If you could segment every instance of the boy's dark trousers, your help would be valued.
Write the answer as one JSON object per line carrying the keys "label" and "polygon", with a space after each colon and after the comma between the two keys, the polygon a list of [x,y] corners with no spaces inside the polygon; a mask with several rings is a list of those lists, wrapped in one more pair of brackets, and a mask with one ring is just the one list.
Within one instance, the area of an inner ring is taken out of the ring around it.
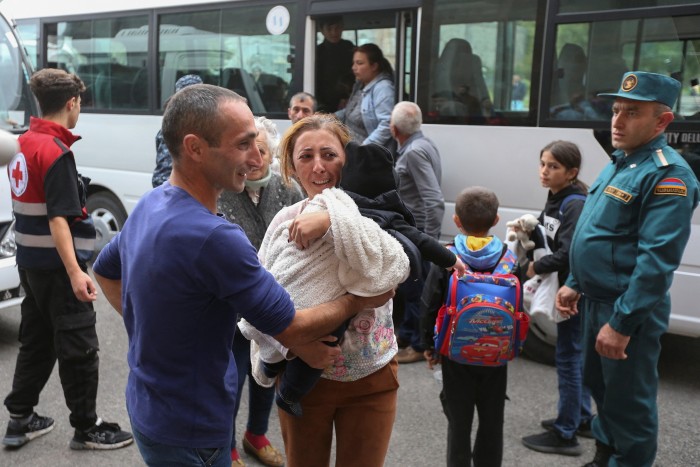
{"label": "boy's dark trousers", "polygon": [[70,280],[64,269],[48,270],[27,270],[20,267],[19,274],[26,296],[21,306],[21,320],[19,339],[21,344],[16,364],[12,388],[4,403],[11,414],[30,415],[38,403],[40,394],[51,374],[57,359],[59,364],[59,374],[66,402],[70,412],[70,422],[73,427],[84,430],[96,423],[96,401],[98,382],[98,340],[95,327],[96,317],[92,303],[79,301],[73,292]]}
{"label": "boy's dark trousers", "polygon": [[[473,461],[474,467],[497,467],[501,465],[503,449],[503,430],[507,380],[507,365],[496,367],[486,367],[456,363],[442,356],[443,389],[439,397],[448,420],[447,467],[471,466]],[[471,434],[475,408],[478,414],[478,428],[473,450],[471,446]]]}
{"label": "boy's dark trousers", "polygon": [[[301,398],[313,389],[324,370],[311,367],[298,357],[288,361],[284,360],[280,363],[268,364],[264,364],[266,368],[266,373],[270,376],[269,371],[278,372],[284,369],[284,372],[280,377],[279,392],[284,398],[290,401],[299,402]],[[326,342],[327,345],[335,346],[340,344],[342,338],[351,320],[345,322],[330,334],[339,339],[334,342]]]}

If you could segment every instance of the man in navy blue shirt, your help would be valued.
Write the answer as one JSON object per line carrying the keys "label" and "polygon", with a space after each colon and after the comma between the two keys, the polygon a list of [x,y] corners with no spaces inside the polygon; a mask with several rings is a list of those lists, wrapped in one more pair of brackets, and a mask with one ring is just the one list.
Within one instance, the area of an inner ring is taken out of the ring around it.
{"label": "man in navy blue shirt", "polygon": [[126,391],[127,407],[140,453],[148,465],[197,465],[228,466],[237,374],[231,347],[238,314],[320,369],[332,363],[340,349],[328,346],[318,341],[359,310],[384,304],[389,297],[363,298],[346,295],[335,301],[311,309],[295,311],[289,296],[260,264],[255,250],[240,227],[216,215],[217,199],[223,190],[242,192],[247,172],[263,163],[255,139],[257,134],[252,114],[243,97],[223,88],[202,84],[185,88],[172,98],[163,117],[163,137],[173,157],[173,170],[170,180],[143,197],[120,232],[101,253],[93,267],[98,281],[110,303],[123,315],[129,339],[129,377]]}

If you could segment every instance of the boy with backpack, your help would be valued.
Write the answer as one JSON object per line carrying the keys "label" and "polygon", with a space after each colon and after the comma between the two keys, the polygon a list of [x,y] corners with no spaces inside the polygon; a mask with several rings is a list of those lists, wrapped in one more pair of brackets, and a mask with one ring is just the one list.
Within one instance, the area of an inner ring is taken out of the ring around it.
{"label": "boy with backpack", "polygon": [[[482,187],[470,187],[461,192],[456,201],[454,221],[462,234],[455,236],[453,249],[467,267],[467,273],[461,277],[433,266],[427,278],[421,303],[422,321],[421,332],[426,350],[424,354],[430,368],[438,363],[442,364],[443,389],[439,397],[448,421],[447,466],[475,466],[500,466],[502,461],[504,411],[507,381],[507,361],[518,355],[527,330],[527,318],[520,310],[520,283],[515,275],[516,259],[499,238],[488,233],[498,223],[498,199],[492,191]],[[474,448],[471,447],[471,433],[475,407],[478,412],[479,423]]]}

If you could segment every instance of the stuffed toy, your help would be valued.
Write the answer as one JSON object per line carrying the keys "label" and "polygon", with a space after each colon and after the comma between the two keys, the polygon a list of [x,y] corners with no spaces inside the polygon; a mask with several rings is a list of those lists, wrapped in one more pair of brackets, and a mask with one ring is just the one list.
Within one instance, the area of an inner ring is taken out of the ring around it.
{"label": "stuffed toy", "polygon": [[535,243],[530,239],[530,235],[538,225],[538,220],[533,214],[525,214],[519,218],[506,223],[507,228],[506,239],[510,242],[514,242],[517,240],[525,250],[531,250],[535,247]]}

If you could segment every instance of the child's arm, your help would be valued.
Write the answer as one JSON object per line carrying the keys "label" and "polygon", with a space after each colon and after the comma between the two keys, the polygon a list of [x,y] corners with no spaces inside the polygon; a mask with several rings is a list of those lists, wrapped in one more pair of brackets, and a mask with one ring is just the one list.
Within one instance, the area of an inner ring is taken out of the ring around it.
{"label": "child's arm", "polygon": [[460,276],[464,274],[464,266],[454,253],[453,253],[445,247],[437,240],[402,220],[403,221],[395,221],[393,227],[415,244],[420,252],[423,259],[432,263],[444,269],[456,269],[460,272]]}
{"label": "child's arm", "polygon": [[550,255],[545,256],[538,261],[531,263],[533,267],[532,271],[538,274],[542,274],[561,271],[569,269],[569,249],[577,222],[583,208],[584,200],[573,200],[567,204],[563,217],[560,219],[561,223],[556,237],[560,247]]}

